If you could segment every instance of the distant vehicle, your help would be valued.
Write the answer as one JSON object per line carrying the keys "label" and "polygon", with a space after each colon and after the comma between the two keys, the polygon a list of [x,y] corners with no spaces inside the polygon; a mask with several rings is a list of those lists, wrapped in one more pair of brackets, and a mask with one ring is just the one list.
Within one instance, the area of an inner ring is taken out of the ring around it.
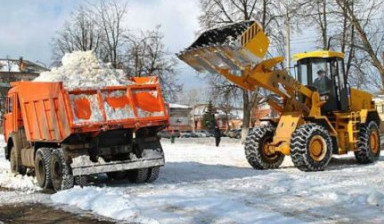
{"label": "distant vehicle", "polygon": [[199,137],[212,137],[213,135],[207,130],[197,130],[199,131],[195,131],[195,134]]}
{"label": "distant vehicle", "polygon": [[[160,131],[158,134],[159,137],[164,138],[171,138],[172,132],[173,131],[166,130],[162,130],[164,131]],[[173,133],[176,138],[179,138],[180,136],[180,131],[178,130],[174,130],[174,133]]]}
{"label": "distant vehicle", "polygon": [[180,132],[180,137],[183,138],[195,138],[199,137],[199,135],[189,130],[188,131],[184,131]]}
{"label": "distant vehicle", "polygon": [[241,129],[232,129],[234,130],[230,130],[227,135],[228,137],[233,138],[237,138],[239,134],[241,137]]}

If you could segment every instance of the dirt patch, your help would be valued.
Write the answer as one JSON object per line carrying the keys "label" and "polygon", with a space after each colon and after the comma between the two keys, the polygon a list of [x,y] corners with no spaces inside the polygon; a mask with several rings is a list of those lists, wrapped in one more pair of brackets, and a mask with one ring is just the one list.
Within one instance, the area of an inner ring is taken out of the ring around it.
{"label": "dirt patch", "polygon": [[40,204],[14,204],[10,205],[0,206],[0,222],[7,223],[30,223],[49,224],[58,223],[62,224],[83,223],[98,223],[102,224],[107,223],[114,223],[107,221],[93,218],[86,215],[80,215],[64,211]]}

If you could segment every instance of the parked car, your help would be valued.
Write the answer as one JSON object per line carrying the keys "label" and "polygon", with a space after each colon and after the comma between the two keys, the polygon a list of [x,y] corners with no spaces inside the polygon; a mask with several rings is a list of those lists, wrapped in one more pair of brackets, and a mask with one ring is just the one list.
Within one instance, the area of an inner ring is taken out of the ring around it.
{"label": "parked car", "polygon": [[197,134],[191,131],[184,131],[180,132],[180,137],[183,138],[194,138],[199,137]]}
{"label": "parked car", "polygon": [[[160,131],[158,134],[159,137],[164,138],[171,138],[172,132],[173,131],[166,130],[162,130],[164,131]],[[174,135],[177,139],[178,138],[180,137],[180,131],[178,130],[174,130]]]}
{"label": "parked car", "polygon": [[207,130],[197,130],[199,131],[195,131],[195,134],[199,137],[212,137],[213,135]]}
{"label": "parked car", "polygon": [[[228,137],[233,138],[239,138],[241,137],[241,129],[232,129],[234,130],[230,130],[227,135]],[[240,137],[239,136],[240,134]]]}

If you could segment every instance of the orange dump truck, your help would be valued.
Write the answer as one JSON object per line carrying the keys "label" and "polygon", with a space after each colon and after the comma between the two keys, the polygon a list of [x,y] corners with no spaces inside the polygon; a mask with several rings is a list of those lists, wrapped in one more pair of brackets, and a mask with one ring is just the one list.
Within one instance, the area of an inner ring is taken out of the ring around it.
{"label": "orange dump truck", "polygon": [[151,182],[158,178],[159,168],[164,165],[164,157],[157,133],[168,125],[169,119],[157,77],[132,78],[132,84],[125,86],[111,86],[94,89],[82,89],[66,90],[61,82],[12,82],[5,104],[5,113],[3,117],[3,127],[6,144],[5,151],[6,158],[10,161],[12,172],[23,174],[28,171],[35,174],[39,185],[43,188],[52,188],[58,190],[70,188],[77,182],[83,184],[91,174],[107,173],[108,177],[115,179],[126,178],[133,182]]}

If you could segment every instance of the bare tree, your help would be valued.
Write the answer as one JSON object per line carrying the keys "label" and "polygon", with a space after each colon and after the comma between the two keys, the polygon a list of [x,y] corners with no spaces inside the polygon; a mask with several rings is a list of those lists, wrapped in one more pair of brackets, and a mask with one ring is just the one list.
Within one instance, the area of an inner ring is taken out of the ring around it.
{"label": "bare tree", "polygon": [[173,56],[167,51],[163,43],[163,35],[160,31],[160,26],[159,26],[153,31],[142,32],[139,37],[131,36],[125,36],[127,44],[126,56],[124,61],[126,70],[127,70],[128,74],[139,77],[153,75],[158,76],[163,87],[164,96],[169,100],[175,101],[182,88],[177,79],[177,75],[175,69],[177,62]]}
{"label": "bare tree", "polygon": [[[360,38],[361,43],[354,46],[364,52],[369,56],[371,64],[375,67],[380,74],[381,78],[381,89],[384,85],[384,66],[381,62],[380,58],[383,50],[383,42],[384,40],[382,24],[380,23],[375,23],[374,15],[382,15],[383,5],[384,1],[380,0],[354,1],[354,7],[345,0],[336,0],[338,5],[346,12],[346,16],[355,29]],[[359,11],[355,11],[358,7]]]}
{"label": "bare tree", "polygon": [[75,51],[83,51],[92,50],[96,52],[100,51],[100,45],[101,35],[98,28],[95,23],[95,17],[89,6],[81,6],[71,14],[71,19],[66,22],[62,30],[58,31],[56,35],[52,40],[52,51],[54,63],[58,64],[65,53],[69,53]]}
{"label": "bare tree", "polygon": [[121,61],[120,57],[122,53],[120,51],[122,48],[124,39],[123,36],[126,35],[127,30],[123,26],[122,24],[127,12],[127,4],[124,0],[123,3],[116,0],[103,0],[98,4],[94,5],[95,12],[98,19],[96,20],[99,28],[102,32],[103,38],[101,43],[103,52],[107,57],[103,59],[110,62],[114,68],[118,68],[119,64]]}

